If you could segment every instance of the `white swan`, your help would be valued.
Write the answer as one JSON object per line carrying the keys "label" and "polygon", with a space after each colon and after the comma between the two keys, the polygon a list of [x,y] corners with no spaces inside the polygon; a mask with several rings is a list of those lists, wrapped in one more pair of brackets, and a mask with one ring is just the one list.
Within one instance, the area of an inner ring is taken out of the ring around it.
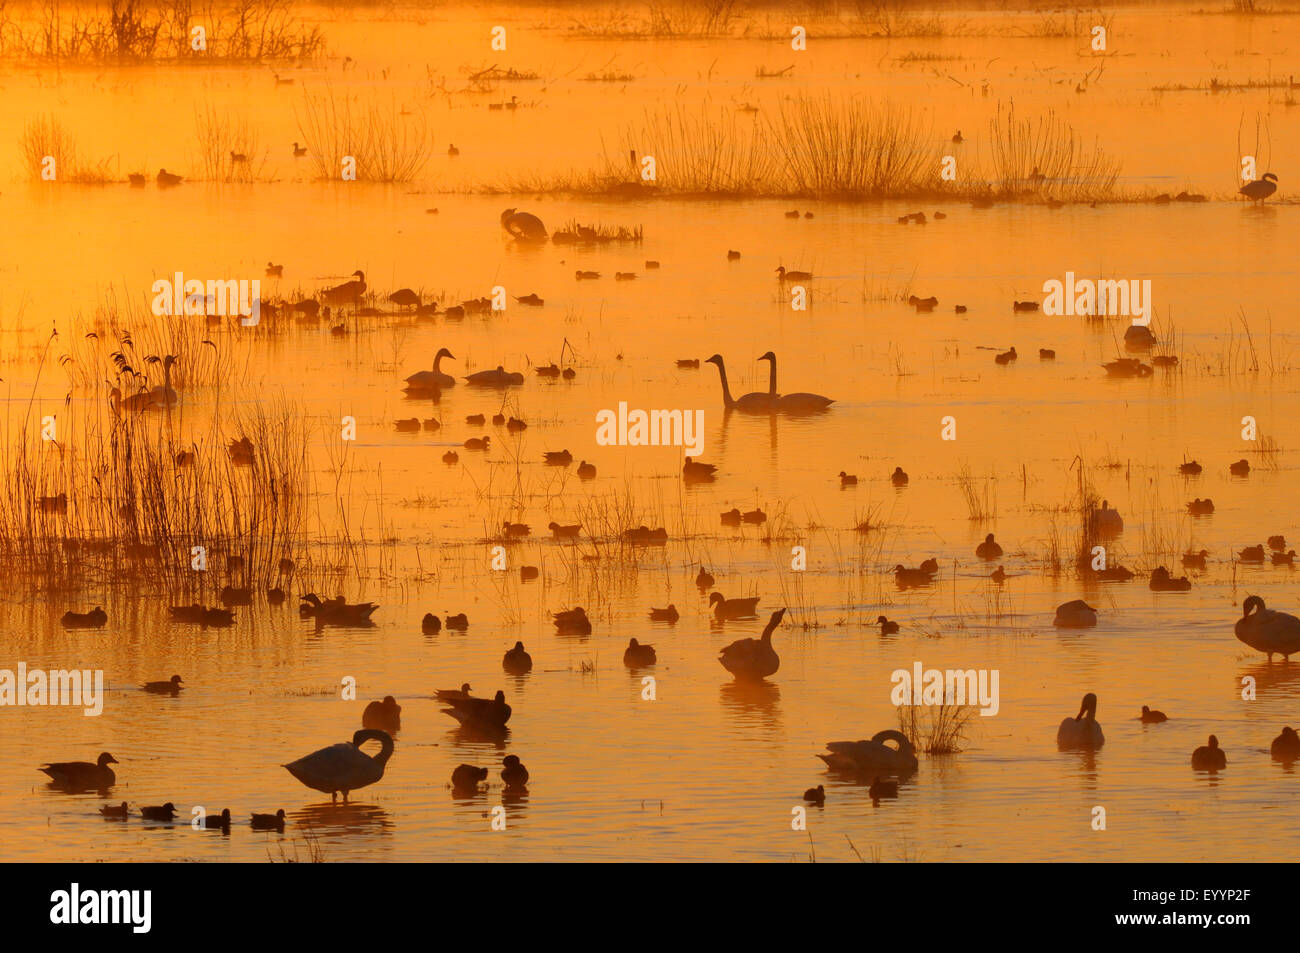
{"label": "white swan", "polygon": [[1270,662],[1273,654],[1282,654],[1285,660],[1292,654],[1300,652],[1300,619],[1287,613],[1266,609],[1262,597],[1251,595],[1243,603],[1243,617],[1236,622],[1234,631],[1237,638],[1252,648],[1267,653]]}
{"label": "white swan", "polygon": [[1097,748],[1104,744],[1104,737],[1101,727],[1096,720],[1097,696],[1093,693],[1087,693],[1083,698],[1079,714],[1073,718],[1065,718],[1058,728],[1057,743],[1060,748]]}
{"label": "white swan", "polygon": [[[340,743],[320,749],[284,766],[293,776],[306,786],[330,795],[333,801],[340,790],[346,803],[349,792],[375,783],[383,777],[385,767],[394,750],[393,738],[386,732],[373,729],[363,729],[355,732],[351,743]],[[380,752],[372,757],[359,749],[366,740],[378,740],[382,747]]]}
{"label": "white swan", "polygon": [[440,360],[445,357],[455,360],[454,356],[446,347],[439,349],[434,359],[432,370],[420,371],[407,377],[406,382],[409,388],[422,390],[447,388],[455,386],[455,377],[440,371]]}
{"label": "white swan", "polygon": [[[860,775],[870,774],[874,776],[893,775],[905,777],[915,772],[919,765],[914,746],[908,738],[899,731],[891,729],[879,732],[869,740],[827,743],[828,754],[817,754],[832,770]],[[897,750],[884,743],[892,739],[897,745]]]}

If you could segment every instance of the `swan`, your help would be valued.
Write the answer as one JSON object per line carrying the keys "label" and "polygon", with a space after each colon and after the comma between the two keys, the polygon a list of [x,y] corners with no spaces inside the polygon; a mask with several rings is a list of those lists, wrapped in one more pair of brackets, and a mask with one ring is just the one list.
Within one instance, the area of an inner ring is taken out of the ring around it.
{"label": "swan", "polygon": [[751,679],[763,679],[779,670],[780,660],[771,643],[772,633],[783,619],[786,608],[773,612],[759,639],[743,639],[735,641],[721,650],[719,660],[721,665],[738,678]]}
{"label": "swan", "polygon": [[631,638],[623,656],[625,666],[632,668],[650,665],[654,665],[657,661],[657,656],[653,645],[640,644],[637,639]]}
{"label": "swan", "polygon": [[45,764],[38,769],[49,776],[52,784],[70,788],[103,790],[113,786],[116,780],[115,772],[107,765],[119,762],[110,753],[102,752],[95,763],[83,762],[66,762]]}
{"label": "swan", "polygon": [[363,712],[362,722],[364,728],[384,731],[391,734],[400,729],[401,706],[396,701],[392,695],[384,697],[382,701],[373,701],[369,703]]}
{"label": "swan", "polygon": [[1270,662],[1273,654],[1282,654],[1285,661],[1292,654],[1300,652],[1300,619],[1287,613],[1266,609],[1264,601],[1261,597],[1252,595],[1243,601],[1243,617],[1236,622],[1234,631],[1237,638],[1252,648],[1267,654]]}
{"label": "swan", "polygon": [[[919,766],[913,743],[898,730],[890,729],[879,732],[868,740],[830,742],[826,747],[830,753],[817,755],[832,770],[864,776],[894,775],[905,777],[915,772]],[[884,743],[891,740],[896,743],[897,749]]]}
{"label": "swan", "polygon": [[1266,172],[1260,179],[1252,181],[1239,189],[1239,193],[1254,201],[1262,203],[1277,190],[1277,176],[1270,172]]}
{"label": "swan", "polygon": [[728,620],[754,618],[759,597],[739,599],[727,599],[719,592],[715,591],[710,595],[709,604],[714,610],[715,618],[719,620]]}
{"label": "swan", "polygon": [[503,758],[503,768],[501,772],[501,777],[506,790],[520,791],[525,789],[530,774],[517,755],[508,755]]}
{"label": "swan", "polygon": [[521,675],[530,672],[532,668],[532,659],[521,641],[517,641],[514,647],[506,652],[503,658],[503,669],[510,674]]}
{"label": "swan", "polygon": [[769,388],[769,397],[776,411],[780,413],[790,414],[813,413],[827,409],[835,400],[814,394],[802,392],[781,395],[777,394],[776,385],[777,374],[776,357],[773,351],[768,351],[757,359],[770,361]]}
{"label": "swan", "polygon": [[1274,739],[1271,745],[1271,756],[1274,760],[1289,761],[1300,759],[1300,734],[1290,727],[1284,727],[1278,737]]}
{"label": "swan", "polygon": [[1216,735],[1209,735],[1207,746],[1201,746],[1195,749],[1191,758],[1191,764],[1195,770],[1216,771],[1226,768],[1226,755],[1219,745]]}
{"label": "swan", "polygon": [[545,242],[548,236],[544,225],[538,217],[530,213],[519,212],[514,208],[508,208],[501,213],[500,222],[503,229],[515,239],[522,242]]}
{"label": "swan", "polygon": [[454,356],[447,348],[443,347],[438,350],[433,362],[432,370],[426,371],[420,371],[407,377],[406,381],[408,388],[422,390],[447,388],[455,386],[455,378],[440,371],[440,360],[445,357],[454,360]]}
{"label": "swan", "polygon": [[1097,748],[1104,744],[1104,737],[1101,727],[1096,720],[1097,696],[1090,692],[1083,697],[1079,714],[1073,718],[1065,718],[1058,728],[1057,743],[1060,748]]}
{"label": "swan", "polygon": [[[360,729],[354,733],[352,741],[340,743],[325,747],[283,766],[304,785],[320,792],[330,794],[333,802],[338,794],[341,790],[345,804],[350,792],[372,784],[382,779],[386,765],[394,750],[393,738],[387,732],[373,729]],[[378,740],[382,750],[373,757],[360,750],[360,746],[369,740]]]}
{"label": "swan", "polygon": [[743,395],[739,398],[733,400],[729,387],[723,359],[719,354],[715,354],[705,361],[715,364],[719,372],[723,392],[724,406],[727,410],[735,410],[743,413],[762,414],[773,412],[773,402],[771,393],[753,392]]}
{"label": "swan", "polygon": [[1097,623],[1097,614],[1095,609],[1082,600],[1072,600],[1057,607],[1053,625],[1058,627],[1073,628],[1094,627]]}

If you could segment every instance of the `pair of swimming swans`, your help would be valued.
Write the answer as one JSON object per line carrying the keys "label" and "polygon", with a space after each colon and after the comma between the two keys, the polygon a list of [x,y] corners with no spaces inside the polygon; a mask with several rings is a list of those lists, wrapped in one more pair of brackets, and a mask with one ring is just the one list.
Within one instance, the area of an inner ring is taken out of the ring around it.
{"label": "pair of swimming swans", "polygon": [[724,405],[728,411],[734,410],[752,414],[810,414],[826,410],[835,400],[818,395],[804,392],[781,395],[777,393],[777,371],[775,354],[770,350],[757,359],[771,361],[769,392],[752,392],[733,399],[730,391],[723,358],[717,353],[706,360],[716,365],[719,371],[723,393]]}

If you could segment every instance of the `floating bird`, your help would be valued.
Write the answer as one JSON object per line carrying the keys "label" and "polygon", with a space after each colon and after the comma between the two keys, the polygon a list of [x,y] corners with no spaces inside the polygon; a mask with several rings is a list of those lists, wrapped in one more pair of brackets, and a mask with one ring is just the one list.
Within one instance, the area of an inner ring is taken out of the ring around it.
{"label": "floating bird", "polygon": [[460,150],[453,144],[449,144],[447,155],[450,157],[454,157],[459,156]]}
{"label": "floating bird", "polygon": [[553,537],[557,539],[576,539],[581,531],[581,524],[566,525],[561,525],[552,520],[548,525],[548,529],[552,531]]}
{"label": "floating bird", "polygon": [[458,796],[472,796],[478,793],[478,786],[487,779],[490,769],[462,763],[454,769],[451,782],[454,794]]}
{"label": "floating bird", "polygon": [[392,734],[400,730],[401,724],[400,714],[402,709],[393,696],[386,696],[380,701],[373,701],[368,704],[363,712],[362,720],[363,728],[384,731]]}
{"label": "floating bird", "polygon": [[727,410],[735,410],[745,413],[759,414],[771,413],[773,409],[773,400],[771,392],[751,392],[733,400],[729,387],[723,359],[719,354],[715,354],[705,361],[714,364],[718,367],[723,394],[724,406]]}
{"label": "floating bird", "polygon": [[776,270],[779,282],[811,280],[814,276],[811,272],[801,271],[788,271],[783,266],[779,266]]}
{"label": "floating bird", "polygon": [[1167,714],[1157,710],[1152,710],[1147,706],[1143,704],[1140,718],[1141,722],[1145,724],[1164,723],[1167,719]]}
{"label": "floating bird", "polygon": [[1180,474],[1185,475],[1200,475],[1204,469],[1197,461],[1193,460],[1180,464],[1179,469]]}
{"label": "floating bird", "polygon": [[100,628],[107,624],[107,614],[101,607],[97,606],[88,613],[78,613],[68,610],[61,618],[61,624],[66,628]]}
{"label": "floating bird", "polygon": [[206,829],[219,829],[228,832],[231,824],[231,811],[227,808],[222,811],[220,815],[207,815],[204,819],[204,825]]}
{"label": "floating bird", "polygon": [[787,414],[802,414],[815,413],[826,409],[835,400],[819,395],[803,392],[781,395],[777,394],[777,368],[776,357],[773,351],[767,351],[757,359],[770,361],[769,386],[769,399],[776,412]]}
{"label": "floating bird", "polygon": [[503,387],[514,385],[523,385],[525,376],[519,372],[506,372],[503,366],[499,365],[496,369],[477,372],[468,376],[464,379],[472,385],[480,386]]}
{"label": "floating bird", "polygon": [[839,475],[841,486],[855,486],[858,484],[858,480],[857,476],[848,474],[844,471],[840,471]]}
{"label": "floating bird", "polygon": [[1244,458],[1231,464],[1229,468],[1231,475],[1238,476],[1247,476],[1250,471],[1250,463]]}
{"label": "floating bird", "polygon": [[1099,533],[1109,535],[1119,534],[1123,531],[1124,523],[1117,509],[1109,507],[1108,500],[1103,499],[1101,507],[1093,512],[1096,528]]}
{"label": "floating bird", "polygon": [[1239,193],[1254,201],[1258,202],[1262,205],[1265,200],[1277,191],[1277,176],[1267,171],[1260,179],[1252,181],[1239,189]]}
{"label": "floating bird", "polygon": [[1104,736],[1101,728],[1096,719],[1097,697],[1094,693],[1087,693],[1083,698],[1079,714],[1073,718],[1065,718],[1058,728],[1057,743],[1060,748],[1095,748],[1104,745]]}
{"label": "floating bird", "polygon": [[446,625],[449,630],[466,631],[468,628],[468,620],[466,614],[462,613],[455,615],[448,615],[446,618]]}
{"label": "floating bird", "polygon": [[[831,742],[826,745],[829,754],[817,754],[831,770],[866,777],[891,776],[906,777],[918,770],[919,764],[913,743],[898,730],[888,729],[877,733],[869,740]],[[896,748],[886,745],[887,740],[895,742]]]}
{"label": "floating bird", "polygon": [[978,558],[986,560],[991,560],[999,558],[1003,555],[1003,549],[995,540],[994,533],[988,533],[982,543],[977,546],[975,553]]}
{"label": "floating bird", "polygon": [[540,219],[531,213],[519,212],[514,208],[509,208],[502,212],[500,219],[501,227],[516,240],[522,242],[545,242],[548,236],[545,227]]}
{"label": "floating bird", "polygon": [[702,564],[695,580],[696,585],[702,590],[712,588],[715,583],[715,579],[713,575],[709,573]]}
{"label": "floating bird", "polygon": [[300,618],[316,618],[318,624],[339,626],[358,625],[365,626],[378,605],[371,602],[356,604],[347,604],[341,595],[329,600],[322,600],[312,592],[299,597],[303,601],[299,608]]}
{"label": "floating bird", "polygon": [[818,785],[817,787],[807,789],[803,795],[803,800],[820,806],[824,805],[825,797],[824,785]]}
{"label": "floating bird", "polygon": [[1163,565],[1153,570],[1149,583],[1149,588],[1153,591],[1189,591],[1192,583],[1185,577],[1174,578]]}
{"label": "floating bird", "polygon": [[173,802],[166,802],[165,804],[153,806],[141,806],[141,817],[147,820],[170,821],[175,817],[176,811]]}
{"label": "floating bird", "polygon": [[1289,761],[1300,759],[1300,734],[1290,727],[1284,727],[1278,737],[1273,740],[1270,749],[1271,756],[1274,760]]}
{"label": "floating bird", "polygon": [[1270,554],[1272,565],[1281,565],[1292,566],[1296,557],[1296,551],[1293,549],[1285,553],[1275,552]]}
{"label": "floating bird", "polygon": [[[387,732],[373,729],[360,729],[354,733],[352,741],[335,744],[318,750],[284,766],[294,777],[307,787],[330,795],[333,802],[341,791],[346,804],[349,792],[377,783],[383,776],[386,765],[394,750],[393,738]],[[361,745],[370,739],[381,743],[381,751],[372,757],[361,750]]]}
{"label": "floating bird", "polygon": [[320,296],[321,300],[330,305],[340,305],[356,303],[367,290],[364,273],[359,269],[352,273],[356,280],[345,282],[341,284],[321,291]]}
{"label": "floating bird", "polygon": [[119,805],[105,805],[100,808],[100,812],[103,816],[109,818],[126,820],[129,816],[128,802],[124,801]]}
{"label": "floating bird", "polygon": [[455,718],[463,727],[483,730],[498,731],[504,728],[510,717],[512,710],[505,700],[504,692],[498,690],[493,699],[469,697],[467,693],[457,695],[436,693],[437,700],[450,706],[440,710],[445,714]]}
{"label": "floating bird", "polygon": [[465,441],[463,445],[465,449],[480,451],[485,451],[489,450],[490,444],[490,436],[484,436],[480,438],[470,438]]}
{"label": "floating bird", "polygon": [[660,609],[651,607],[650,612],[650,619],[653,621],[659,621],[671,623],[676,623],[679,618],[679,614],[674,605],[670,604],[667,608]]}
{"label": "floating bird", "polygon": [[[723,648],[720,653],[719,663],[738,679],[762,680],[779,670],[780,660],[772,645],[772,634],[783,618],[786,611],[784,608],[773,612],[759,639],[740,639]],[[714,593],[714,598],[720,598],[719,594]]]}
{"label": "floating bird", "polygon": [[526,790],[526,786],[530,776],[528,771],[517,755],[508,755],[503,758],[503,768],[500,774],[506,791],[520,792]]}
{"label": "floating bird", "polygon": [[1270,662],[1274,654],[1281,654],[1286,661],[1290,654],[1300,653],[1300,619],[1287,613],[1266,609],[1264,601],[1260,596],[1250,595],[1243,601],[1243,616],[1236,622],[1234,631],[1237,638],[1252,648],[1266,653]]}
{"label": "floating bird", "polygon": [[229,153],[232,163],[244,163],[248,162],[248,155],[241,153],[237,153],[232,150]]}
{"label": "floating bird", "polygon": [[1040,360],[1055,360],[1056,354],[1054,349],[1039,348],[1039,354]]}
{"label": "floating bird", "polygon": [[268,277],[283,277],[283,264],[276,265],[269,261],[268,262],[265,271],[265,275]]}
{"label": "floating bird", "polygon": [[164,168],[159,170],[156,179],[158,186],[164,188],[178,186],[182,181],[182,176],[167,172]]}
{"label": "floating bird", "polygon": [[734,250],[729,250],[727,253],[727,260],[730,261],[739,260],[741,257],[741,252]]}
{"label": "floating bird", "polygon": [[654,665],[658,659],[653,645],[640,644],[637,639],[631,638],[623,656],[624,665],[630,668],[643,666]]}
{"label": "floating bird", "polygon": [[128,175],[128,180],[131,187],[136,188],[141,188],[145,187],[147,183],[147,179],[145,175],[137,173],[132,173]]}
{"label": "floating bird", "polygon": [[401,288],[387,296],[388,301],[401,307],[413,308],[417,307],[422,303],[420,295],[411,289],[407,288]]}
{"label": "floating bird", "polygon": [[662,545],[666,543],[668,536],[666,529],[662,527],[652,530],[642,525],[636,528],[626,530],[623,535],[624,539],[634,544],[651,545]]}
{"label": "floating bird", "polygon": [[876,620],[880,627],[882,637],[885,635],[897,634],[899,631],[899,626],[898,622],[889,620],[881,614]]}
{"label": "floating bird", "polygon": [[553,622],[558,632],[565,634],[590,635],[592,627],[583,607],[579,606],[572,609],[560,611],[552,614]]}
{"label": "floating bird", "polygon": [[503,658],[503,668],[508,674],[521,675],[530,672],[533,664],[532,659],[521,641],[517,641],[514,647],[506,652]]}
{"label": "floating bird", "polygon": [[742,514],[739,508],[734,508],[721,514],[721,521],[722,525],[727,526],[739,527],[741,523]]}
{"label": "floating bird", "polygon": [[891,799],[897,797],[899,788],[898,781],[876,778],[872,780],[867,793],[875,803],[882,799]]}
{"label": "floating bird", "polygon": [[568,467],[572,462],[572,454],[566,449],[562,451],[552,451],[544,452],[544,461],[547,466],[559,466]]}
{"label": "floating bird", "polygon": [[306,147],[300,147],[296,140],[293,144],[293,156],[296,158],[306,156],[308,151]]}
{"label": "floating bird", "polygon": [[990,575],[990,579],[995,583],[1000,584],[1004,582],[1007,576],[1003,566],[999,565]]}
{"label": "floating bird", "polygon": [[1263,562],[1265,558],[1265,551],[1263,545],[1258,545],[1244,548],[1239,554],[1241,562]]}
{"label": "floating bird", "polygon": [[717,465],[701,463],[688,456],[685,460],[683,468],[683,477],[686,482],[703,482],[713,480],[717,469]]}
{"label": "floating bird", "polygon": [[1195,749],[1191,758],[1192,767],[1197,770],[1212,771],[1222,770],[1226,768],[1226,755],[1219,745],[1216,735],[1209,735],[1208,744]]}
{"label": "floating bird", "polygon": [[1097,614],[1095,609],[1082,600],[1073,600],[1057,607],[1053,625],[1058,627],[1071,628],[1082,628],[1095,626],[1097,622]]}
{"label": "floating bird", "polygon": [[953,143],[958,144],[965,142],[960,129],[952,136],[951,140]]}
{"label": "floating bird", "polygon": [[1215,510],[1214,505],[1212,500],[1208,498],[1204,499],[1197,498],[1187,504],[1188,511],[1190,515],[1197,516],[1212,515]]}
{"label": "floating bird", "polygon": [[756,608],[760,597],[737,599],[727,599],[719,592],[713,592],[710,597],[709,604],[713,609],[715,618],[719,620],[730,620],[756,618]]}
{"label": "floating bird", "polygon": [[153,681],[147,682],[142,685],[143,690],[150,693],[176,696],[183,687],[181,675],[173,675],[169,680],[161,681]]}
{"label": "floating bird", "polygon": [[279,809],[275,814],[251,813],[251,826],[253,830],[262,831],[283,831],[285,824],[285,809]]}
{"label": "floating bird", "polygon": [[83,762],[67,762],[49,763],[37,769],[49,776],[52,784],[66,788],[82,790],[105,790],[115,785],[116,777],[114,771],[107,765],[119,762],[107,752],[102,752],[95,763]]}
{"label": "floating bird", "polygon": [[1182,554],[1181,560],[1183,567],[1203,570],[1206,569],[1206,558],[1208,554],[1208,550],[1203,549],[1198,552]]}
{"label": "floating bird", "polygon": [[908,568],[899,563],[893,570],[896,584],[899,589],[917,588],[932,585],[934,581],[932,572],[921,568]]}
{"label": "floating bird", "polygon": [[515,299],[518,303],[534,307],[543,307],[546,301],[534,293],[523,296],[516,296]]}
{"label": "floating bird", "polygon": [[909,476],[897,465],[890,477],[892,484],[896,487],[900,487],[907,486],[909,482]]}
{"label": "floating bird", "polygon": [[1014,346],[1007,351],[995,355],[995,363],[1003,366],[1016,361],[1018,356]]}
{"label": "floating bird", "polygon": [[529,536],[531,532],[531,528],[528,524],[518,523],[513,523],[507,520],[503,522],[503,535],[508,538],[521,538]]}

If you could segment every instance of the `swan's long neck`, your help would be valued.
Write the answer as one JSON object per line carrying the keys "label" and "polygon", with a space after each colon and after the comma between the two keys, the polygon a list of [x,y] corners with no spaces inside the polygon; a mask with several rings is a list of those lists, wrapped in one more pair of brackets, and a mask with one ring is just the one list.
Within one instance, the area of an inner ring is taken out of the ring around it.
{"label": "swan's long neck", "polygon": [[354,743],[359,749],[361,744],[368,740],[378,740],[381,744],[381,751],[371,759],[380,766],[384,766],[394,752],[394,743],[392,737],[386,732],[370,729],[364,729],[356,733]]}
{"label": "swan's long neck", "polygon": [[440,373],[440,361],[445,355],[440,351],[435,357],[433,364],[433,369],[434,373]]}
{"label": "swan's long neck", "polygon": [[720,359],[717,364],[720,377],[724,400],[724,406],[730,408],[735,406],[735,402],[732,397],[729,388],[728,381],[723,362]]}
{"label": "swan's long neck", "polygon": [[773,398],[777,396],[777,369],[775,356],[768,358],[770,362],[769,389],[769,395]]}

